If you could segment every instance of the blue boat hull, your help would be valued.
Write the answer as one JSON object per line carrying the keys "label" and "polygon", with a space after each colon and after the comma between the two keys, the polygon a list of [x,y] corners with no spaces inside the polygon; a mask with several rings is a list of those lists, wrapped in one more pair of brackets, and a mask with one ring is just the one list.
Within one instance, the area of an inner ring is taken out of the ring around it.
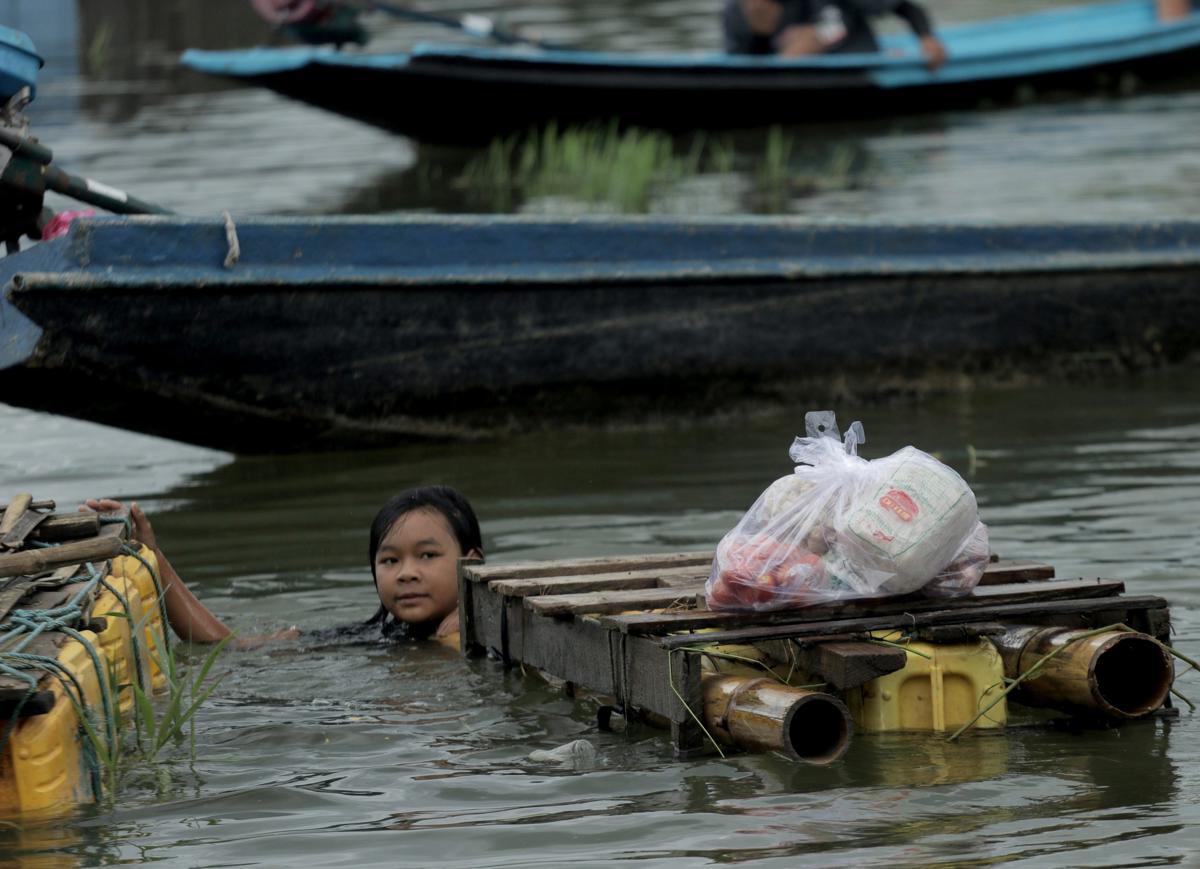
{"label": "blue boat hull", "polygon": [[890,37],[879,54],[757,59],[722,55],[648,55],[419,45],[410,55],[369,55],[310,48],[185,53],[181,62],[202,72],[235,78],[350,117],[430,142],[476,142],[552,121],[567,125],[614,118],[626,124],[672,130],[719,129],[889,115],[1028,99],[1035,95],[1108,89],[1125,91],[1138,82],[1189,78],[1200,82],[1200,14],[1167,25],[1156,20],[1151,0],[1123,0],[943,28],[950,60],[936,72],[927,69],[911,36]]}
{"label": "blue boat hull", "polygon": [[68,236],[0,261],[0,395],[7,402],[242,452],[389,444],[403,438],[465,437],[536,426],[639,420],[650,414],[701,414],[759,406],[908,395],[1096,370],[1105,374],[1189,360],[1200,343],[1200,223],[986,227],[817,225],[785,220],[551,220],[434,217],[403,219],[257,219],[238,225],[242,258],[226,269],[227,231],[220,221],[150,218],[79,221]]}

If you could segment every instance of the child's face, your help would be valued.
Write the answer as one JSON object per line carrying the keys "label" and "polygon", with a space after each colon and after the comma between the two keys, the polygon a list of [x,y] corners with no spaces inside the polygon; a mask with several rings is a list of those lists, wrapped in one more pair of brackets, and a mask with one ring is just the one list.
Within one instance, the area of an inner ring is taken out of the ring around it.
{"label": "child's face", "polygon": [[392,526],[383,539],[375,557],[375,575],[378,594],[383,607],[399,620],[410,623],[438,622],[457,609],[457,563],[462,554],[458,543],[443,516],[436,510],[418,509],[401,516]]}

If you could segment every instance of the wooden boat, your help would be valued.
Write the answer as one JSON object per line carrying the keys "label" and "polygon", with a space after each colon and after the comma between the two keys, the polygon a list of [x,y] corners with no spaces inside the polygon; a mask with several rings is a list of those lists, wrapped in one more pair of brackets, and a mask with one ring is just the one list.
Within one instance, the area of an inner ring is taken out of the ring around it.
{"label": "wooden boat", "polygon": [[880,53],[796,58],[739,57],[720,54],[646,54],[424,44],[405,54],[368,54],[309,47],[185,52],[181,63],[200,72],[234,78],[373,125],[432,142],[474,142],[552,121],[568,125],[615,118],[629,125],[674,130],[738,128],[845,118],[862,118],[978,105],[984,101],[1024,99],[1039,92],[1086,91],[1195,74],[1200,53],[1200,14],[1166,24],[1157,20],[1152,0],[1119,0],[941,27],[949,59],[939,71],[929,71],[911,34],[887,37]]}
{"label": "wooden boat", "polygon": [[600,728],[611,726],[614,715],[669,726],[677,756],[712,750],[719,741],[747,750],[776,750],[802,763],[831,764],[848,749],[853,732],[915,731],[946,736],[975,729],[999,730],[1009,723],[1010,712],[1033,723],[1042,711],[1118,724],[1151,715],[1171,715],[1170,614],[1166,600],[1156,596],[1125,596],[1123,582],[1100,579],[1058,580],[1051,566],[1034,562],[993,561],[972,593],[951,599],[914,595],[849,601],[771,612],[711,612],[703,594],[713,557],[711,551],[491,566],[463,561],[459,573],[460,646],[466,655],[485,655],[563,683],[570,694],[595,700]]}
{"label": "wooden boat", "polygon": [[154,554],[148,548],[129,545],[127,516],[103,517],[95,513],[53,513],[54,502],[36,502],[28,495],[18,495],[0,513],[0,815],[61,814],[100,797],[105,777],[101,755],[119,753],[122,723],[131,719],[136,701],[135,684],[147,697],[168,684],[161,665],[166,640]]}
{"label": "wooden boat", "polygon": [[165,216],[77,220],[68,235],[0,260],[0,395],[4,402],[242,452],[393,443],[399,438],[466,436],[552,424],[644,419],[645,413],[704,414],[755,404],[905,394],[1082,371],[1116,372],[1184,360],[1200,346],[1200,222],[989,226],[818,224],[789,219],[553,219],[419,216],[395,218],[255,218],[238,222]]}

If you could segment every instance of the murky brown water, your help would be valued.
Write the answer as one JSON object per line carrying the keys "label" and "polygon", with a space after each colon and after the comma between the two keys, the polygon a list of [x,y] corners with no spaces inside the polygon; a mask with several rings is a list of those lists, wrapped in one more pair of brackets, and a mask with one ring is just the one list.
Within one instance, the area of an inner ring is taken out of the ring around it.
{"label": "murky brown water", "polygon": [[[668,738],[651,730],[599,735],[586,708],[499,667],[430,648],[312,648],[304,643],[224,656],[228,677],[199,717],[195,758],[185,751],[157,769],[134,769],[117,800],[59,823],[0,829],[0,866],[87,866],[156,861],[172,866],[601,866],[617,860],[676,867],[735,862],[769,866],[1020,867],[1188,865],[1200,840],[1200,730],[1194,716],[1100,732],[1022,730],[952,745],[926,737],[858,738],[844,762],[816,771],[768,755],[672,761]],[[374,606],[365,560],[366,525],[387,494],[419,482],[446,481],[468,492],[480,514],[493,561],[649,552],[711,546],[768,482],[789,469],[786,451],[804,413],[629,432],[546,434],[460,446],[415,446],[386,451],[245,459],[0,406],[0,494],[23,489],[67,503],[95,493],[137,498],[152,510],[167,551],[206,601],[244,633],[293,623],[316,629],[364,618]],[[262,39],[264,31],[238,3],[0,0],[0,21],[31,30],[49,64],[34,123],[65,165],[191,213],[457,208],[455,197],[403,181],[419,160],[459,160],[256,91],[232,89],[175,70],[174,52],[190,44],[219,47]],[[863,419],[871,457],[914,442],[967,473],[969,445],[977,457],[972,483],[998,553],[1051,561],[1061,574],[1125,578],[1131,591],[1171,599],[1179,648],[1200,655],[1200,396],[1194,369],[1107,384],[960,396],[913,408],[837,408],[843,421]],[[1189,213],[1200,183],[1197,94],[1183,91],[836,129],[812,148],[857,148],[874,169],[863,187],[798,196],[789,208],[813,215],[962,218],[1146,217]],[[510,10],[509,23],[537,23],[546,37],[639,48],[715,46],[715,23],[707,2],[585,4],[558,0]],[[722,213],[748,209],[738,175],[696,179],[663,193],[663,209]],[[533,763],[528,752],[587,737],[599,752],[596,765],[578,770]],[[976,1],[936,4],[938,18],[977,17],[993,7]],[[1195,673],[1180,681],[1182,692],[1200,698]],[[399,44],[414,35],[393,26],[386,38]]]}

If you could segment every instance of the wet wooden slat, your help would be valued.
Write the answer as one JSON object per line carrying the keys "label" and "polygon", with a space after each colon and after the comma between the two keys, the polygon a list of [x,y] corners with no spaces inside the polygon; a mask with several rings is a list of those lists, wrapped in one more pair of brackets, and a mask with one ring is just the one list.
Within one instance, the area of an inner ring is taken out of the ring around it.
{"label": "wet wooden slat", "polygon": [[32,502],[32,496],[27,493],[21,493],[12,497],[0,518],[0,537],[6,536],[26,512],[30,509]]}
{"label": "wet wooden slat", "polygon": [[576,614],[616,613],[633,609],[651,609],[672,607],[676,605],[694,607],[698,595],[703,595],[703,579],[699,579],[694,587],[617,590],[591,593],[536,596],[524,598],[526,607],[536,613],[546,616],[562,616]]}
{"label": "wet wooden slat", "polygon": [[94,512],[79,512],[64,514],[47,514],[45,521],[36,528],[32,535],[32,539],[44,542],[58,542],[96,536],[101,531],[100,515]]}
{"label": "wet wooden slat", "polygon": [[854,688],[880,676],[902,669],[907,662],[907,653],[902,650],[863,641],[843,641],[826,643],[797,650],[797,662],[802,670],[819,676],[838,690]]}
{"label": "wet wooden slat", "polygon": [[1003,560],[987,564],[979,585],[991,585],[1052,580],[1055,576],[1055,569],[1048,564],[1032,561]]}
{"label": "wet wooden slat", "polygon": [[[494,591],[514,597],[531,597],[536,594],[574,594],[584,592],[616,591],[623,588],[653,588],[657,586],[686,584],[695,576],[707,577],[712,563],[711,553],[687,553],[672,558],[684,558],[685,564],[637,568],[629,568],[629,559],[588,559],[578,562],[550,562],[494,568],[467,568],[475,581],[486,580]],[[1029,582],[1054,579],[1054,568],[1038,562],[1002,562],[989,563],[980,585],[998,585],[1015,582]],[[592,570],[598,561],[605,562],[604,568],[587,573],[577,573],[586,565]]]}
{"label": "wet wooden slat", "polygon": [[1078,599],[1113,596],[1123,593],[1124,583],[1114,580],[1089,579],[983,586],[976,588],[970,595],[946,599],[909,596],[850,600],[835,604],[765,613],[731,613],[700,611],[686,613],[630,614],[610,617],[607,624],[615,629],[636,634],[659,633],[710,627],[730,627],[755,624],[801,623],[812,621],[826,621],[897,612],[922,612],[976,608],[982,603],[996,603],[1007,601]]}
{"label": "wet wooden slat", "polygon": [[669,568],[711,564],[713,553],[711,549],[706,551],[621,557],[578,559],[555,561],[537,561],[511,564],[470,566],[463,573],[470,581],[481,582],[514,579],[528,579],[544,577],[592,575],[630,571]]}
{"label": "wet wooden slat", "polygon": [[[28,505],[28,509],[40,511],[53,511],[56,507],[56,502],[52,500],[44,500],[38,501],[34,500]],[[7,504],[0,507],[0,518],[7,512]]]}
{"label": "wet wooden slat", "polygon": [[1090,626],[1100,626],[1122,616],[1132,620],[1132,615],[1150,611],[1167,611],[1166,599],[1154,596],[1014,602],[975,607],[967,610],[938,610],[926,612],[909,612],[825,621],[754,626],[712,631],[701,634],[674,634],[661,639],[663,648],[676,649],[703,643],[742,643],[769,640],[801,638],[822,634],[837,635],[856,634],[868,631],[902,628],[912,630],[927,626],[953,624],[965,621],[992,620],[1007,623],[1028,619],[1039,623],[1047,618],[1078,617],[1081,622],[1095,622]]}
{"label": "wet wooden slat", "polygon": [[0,540],[0,548],[10,551],[15,551],[24,547],[27,539],[34,530],[48,518],[48,514],[40,513],[33,511],[25,511],[7,531]]}
{"label": "wet wooden slat", "polygon": [[617,572],[599,575],[562,576],[497,580],[488,583],[489,590],[506,596],[523,597],[556,594],[577,594],[586,592],[633,589],[647,589],[680,584],[689,585],[707,578],[709,569],[707,565]]}

